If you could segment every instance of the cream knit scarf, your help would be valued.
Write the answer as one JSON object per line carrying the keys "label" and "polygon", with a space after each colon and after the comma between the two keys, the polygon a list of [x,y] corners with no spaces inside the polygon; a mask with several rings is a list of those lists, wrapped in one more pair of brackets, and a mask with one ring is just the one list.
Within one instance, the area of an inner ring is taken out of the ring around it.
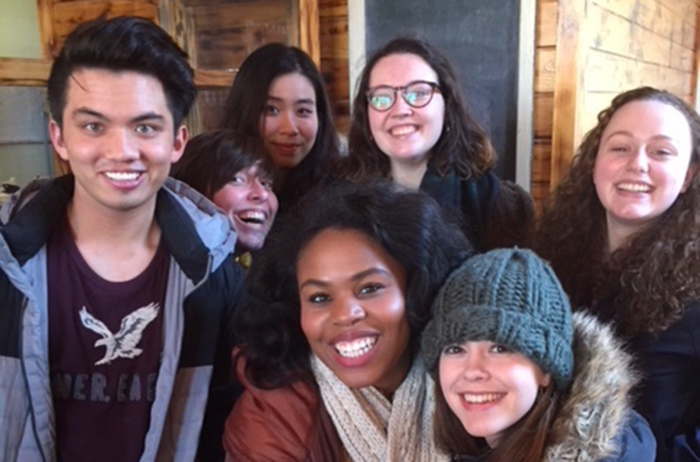
{"label": "cream knit scarf", "polygon": [[434,383],[429,377],[421,359],[417,358],[407,376],[394,394],[393,403],[386,399],[383,394],[373,387],[354,389],[348,387],[316,356],[312,355],[311,361],[314,374],[319,386],[323,401],[347,452],[353,462],[428,462],[449,461],[448,457],[443,454],[436,448],[433,437]]}

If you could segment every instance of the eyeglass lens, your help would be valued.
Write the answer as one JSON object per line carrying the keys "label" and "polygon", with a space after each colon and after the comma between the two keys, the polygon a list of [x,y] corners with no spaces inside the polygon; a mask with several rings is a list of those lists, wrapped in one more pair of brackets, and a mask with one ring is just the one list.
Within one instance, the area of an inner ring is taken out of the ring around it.
{"label": "eyeglass lens", "polygon": [[416,108],[420,108],[425,106],[431,101],[434,90],[434,86],[427,82],[413,82],[404,87],[379,86],[369,92],[368,99],[370,105],[375,109],[379,111],[384,111],[390,109],[394,104],[396,100],[397,90],[402,90],[401,93],[404,100],[409,105]]}

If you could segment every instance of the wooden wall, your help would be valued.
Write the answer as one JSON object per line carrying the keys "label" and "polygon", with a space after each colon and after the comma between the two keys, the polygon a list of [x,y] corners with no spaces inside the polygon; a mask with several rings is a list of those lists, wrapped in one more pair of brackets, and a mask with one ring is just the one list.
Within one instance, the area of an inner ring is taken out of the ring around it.
{"label": "wooden wall", "polygon": [[347,135],[350,124],[350,115],[349,111],[351,94],[349,87],[348,19],[348,0],[319,0],[321,60],[320,66],[333,107],[337,129],[342,133]]}
{"label": "wooden wall", "polygon": [[697,69],[697,18],[700,2],[694,0],[538,0],[537,25],[535,92],[535,141],[533,149],[532,186],[533,197],[539,202],[553,189],[566,172],[574,153],[584,134],[594,126],[598,112],[608,106],[612,98],[620,92],[643,85],[649,85],[668,90],[694,104]]}

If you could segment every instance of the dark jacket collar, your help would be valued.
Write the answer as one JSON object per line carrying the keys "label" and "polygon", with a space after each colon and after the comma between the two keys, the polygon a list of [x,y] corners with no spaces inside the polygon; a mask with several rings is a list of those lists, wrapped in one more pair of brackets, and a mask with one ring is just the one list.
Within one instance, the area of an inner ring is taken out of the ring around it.
{"label": "dark jacket collar", "polygon": [[[0,229],[13,255],[20,265],[24,265],[28,260],[38,253],[48,240],[51,233],[65,218],[66,208],[73,195],[75,181],[73,175],[67,175],[48,181],[44,180],[31,183],[22,191],[12,212],[10,221]],[[158,193],[155,216],[162,231],[162,235],[168,250],[188,277],[194,281],[200,281],[207,274],[209,262],[209,251],[198,234],[190,216],[177,202],[176,198],[162,188]]]}

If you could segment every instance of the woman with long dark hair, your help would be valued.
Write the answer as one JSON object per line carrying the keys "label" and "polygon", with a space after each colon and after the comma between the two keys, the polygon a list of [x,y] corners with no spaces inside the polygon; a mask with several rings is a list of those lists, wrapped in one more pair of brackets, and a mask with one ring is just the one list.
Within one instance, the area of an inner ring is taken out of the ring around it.
{"label": "woman with long dark hair", "polygon": [[249,299],[237,321],[239,349],[239,376],[246,389],[228,420],[224,440],[229,460],[238,461],[433,461],[447,460],[434,447],[432,433],[433,386],[417,354],[417,339],[430,317],[430,303],[449,271],[473,252],[457,225],[447,222],[439,205],[421,193],[397,190],[391,183],[333,185],[307,197],[273,229],[268,243],[256,258],[248,276]]}
{"label": "woman with long dark hair", "polygon": [[320,73],[308,55],[298,48],[278,43],[272,43],[260,47],[248,56],[241,66],[228,97],[220,127],[253,136],[263,145],[279,173],[275,186],[281,210],[287,209],[326,177],[331,164],[338,155],[339,143],[327,94]]}
{"label": "woman with long dark hair", "polygon": [[398,38],[388,43],[373,54],[363,70],[353,106],[352,122],[349,137],[349,156],[342,164],[338,175],[346,179],[388,178],[410,189],[420,189],[435,198],[441,205],[461,218],[464,231],[478,250],[527,244],[534,213],[530,197],[520,188],[510,182],[500,181],[492,171],[495,161],[495,152],[486,134],[466,106],[455,71],[445,55],[424,40],[413,38]]}
{"label": "woman with long dark hair", "polygon": [[598,117],[598,124],[586,136],[577,152],[570,170],[544,209],[537,233],[536,250],[552,264],[575,307],[584,307],[604,320],[612,322],[617,332],[627,340],[644,373],[637,408],[649,422],[657,440],[657,461],[700,460],[700,278],[700,182],[697,171],[700,160],[700,117],[683,100],[668,92],[643,86],[618,95]]}

